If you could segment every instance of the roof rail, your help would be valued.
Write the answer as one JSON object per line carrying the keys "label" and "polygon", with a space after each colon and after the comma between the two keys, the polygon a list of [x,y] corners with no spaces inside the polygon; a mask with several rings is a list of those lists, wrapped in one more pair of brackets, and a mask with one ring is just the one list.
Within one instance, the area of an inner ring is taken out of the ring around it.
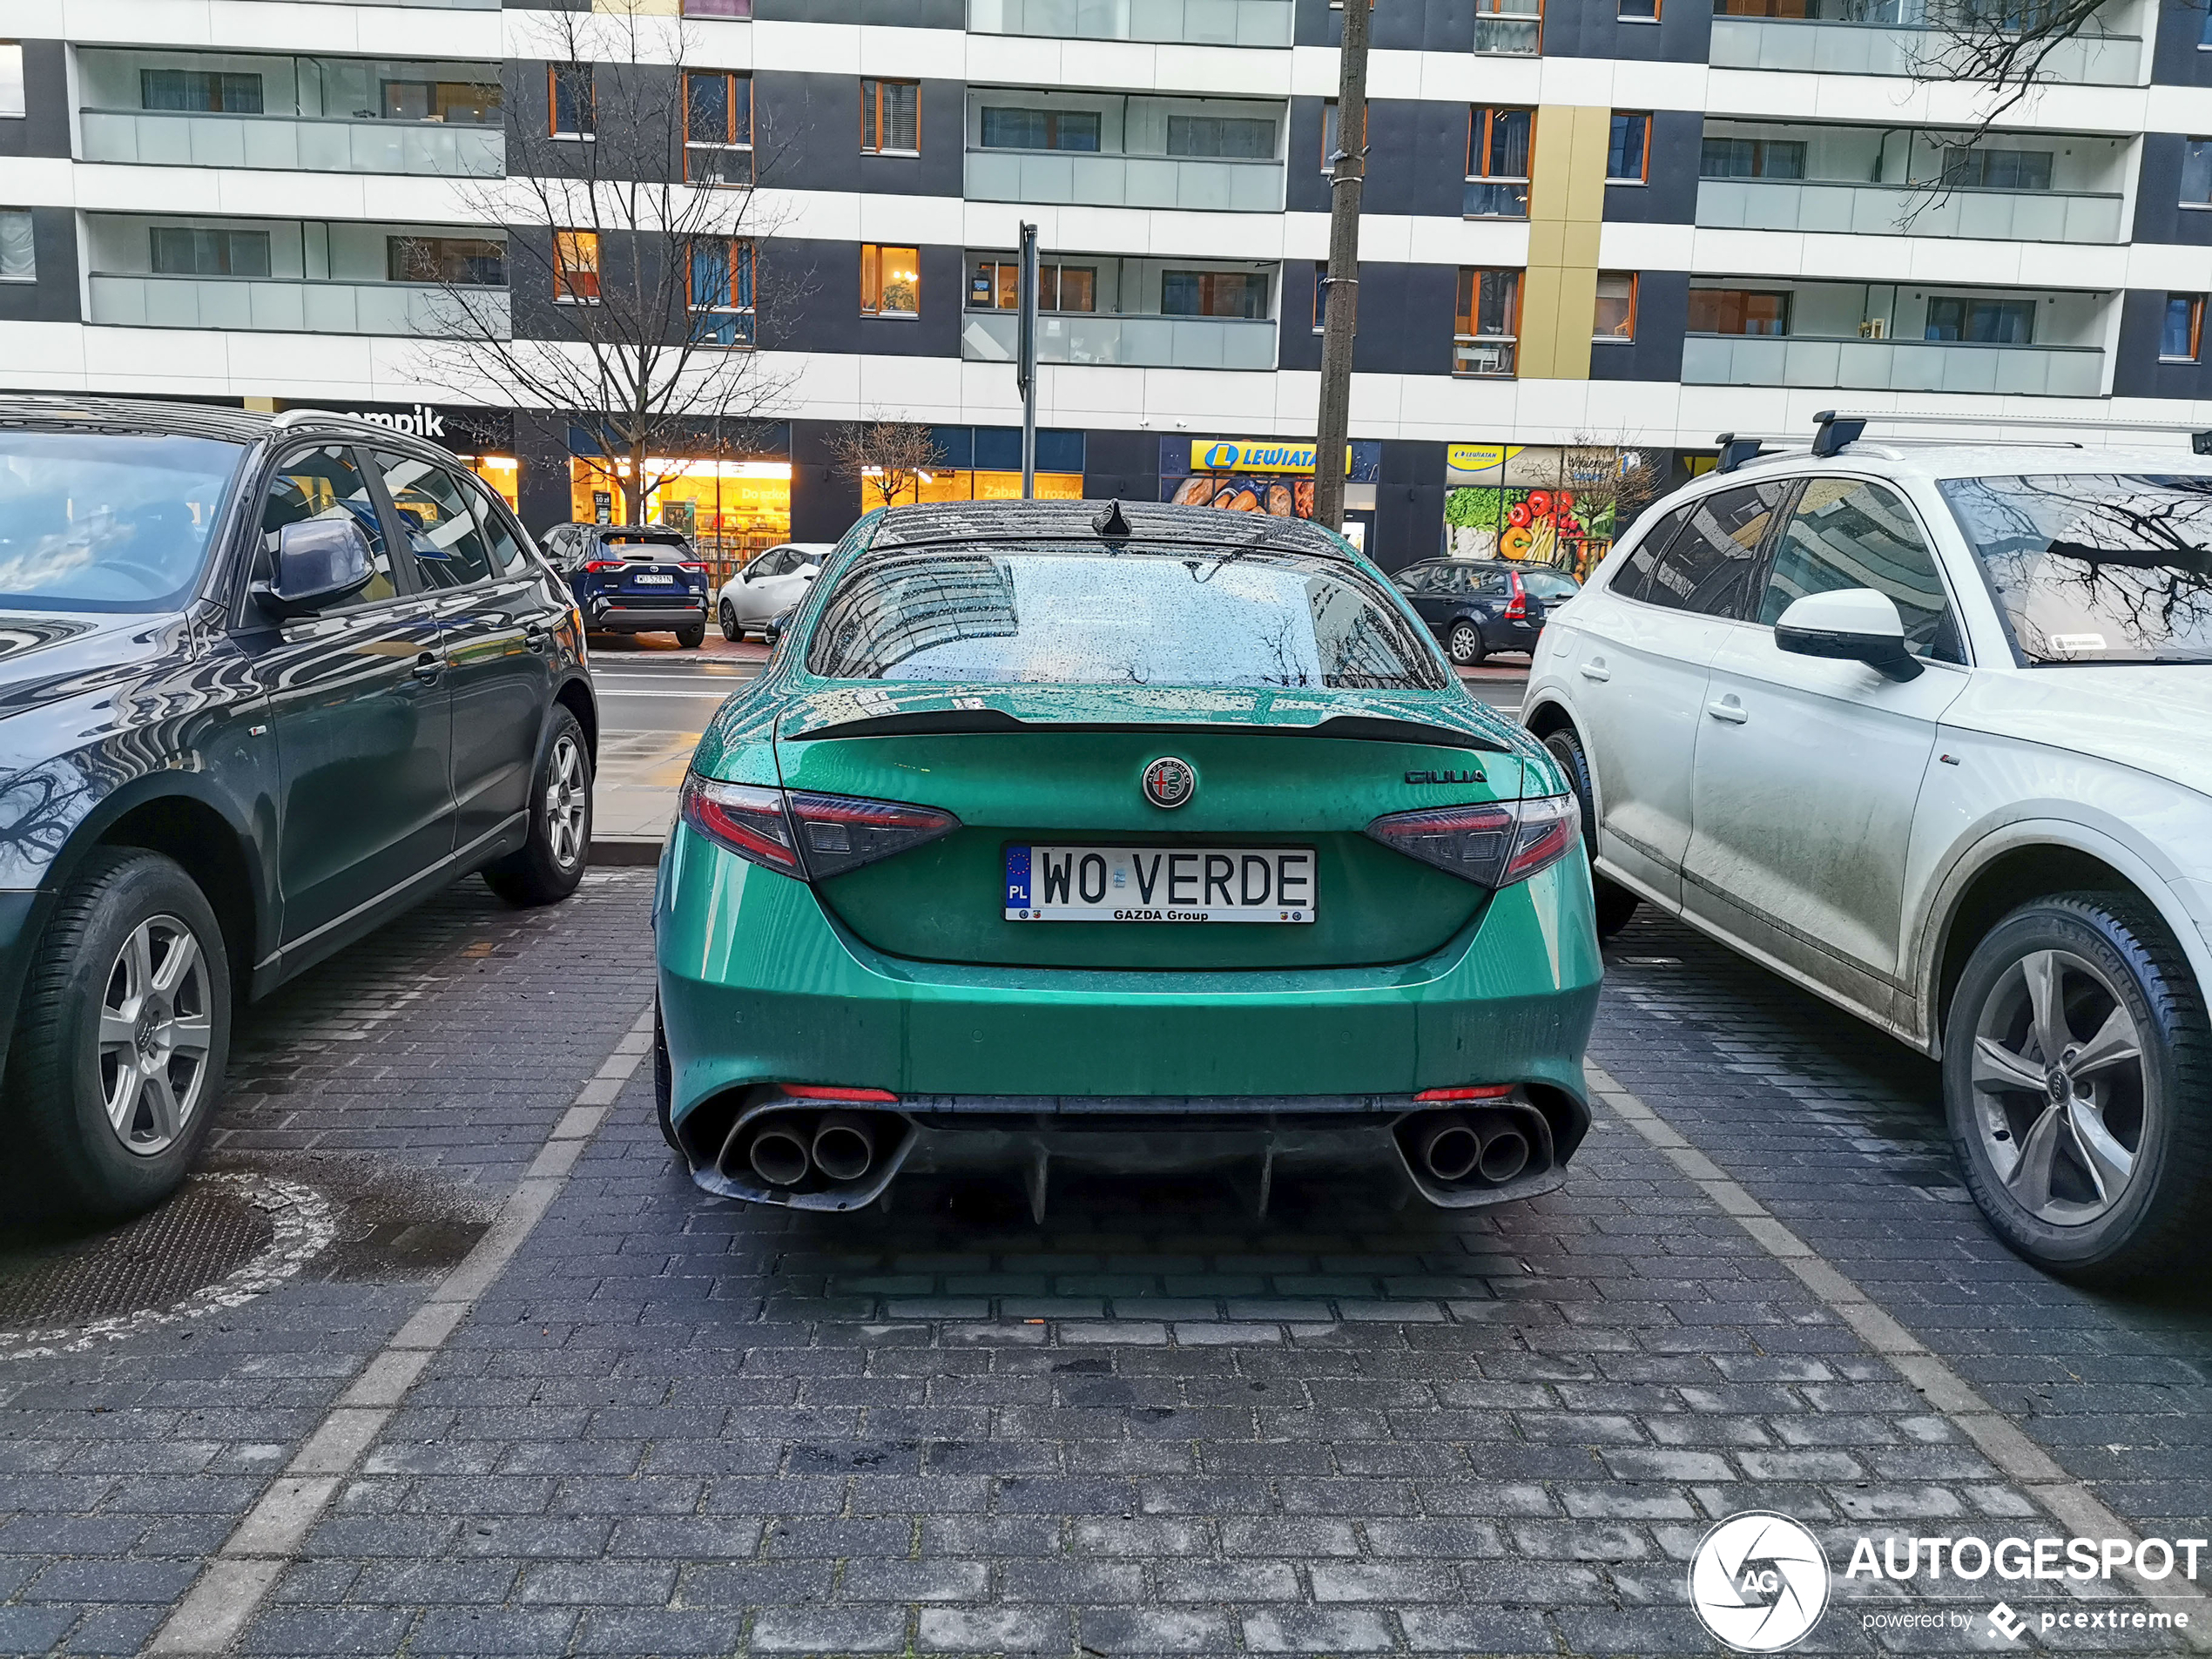
{"label": "roof rail", "polygon": [[2112,433],[2188,434],[2195,454],[2212,455],[2212,432],[2194,422],[2159,422],[2084,418],[1831,410],[1817,413],[1812,452],[1817,455],[1831,456],[1862,436],[1869,421],[1891,424],[2004,428],[2051,430],[2090,430]]}
{"label": "roof rail", "polygon": [[1757,457],[1770,445],[1778,448],[1798,447],[1798,441],[1786,437],[1722,433],[1715,440],[1720,452],[1714,472],[1721,474],[1732,472]]}

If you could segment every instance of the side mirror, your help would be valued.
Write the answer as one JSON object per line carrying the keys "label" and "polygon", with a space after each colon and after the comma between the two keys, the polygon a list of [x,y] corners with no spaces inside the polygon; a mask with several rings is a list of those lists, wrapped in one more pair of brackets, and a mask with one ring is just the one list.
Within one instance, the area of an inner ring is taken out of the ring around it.
{"label": "side mirror", "polygon": [[1876,590],[1861,588],[1833,590],[1806,596],[1793,602],[1777,621],[1775,633],[1777,649],[1796,654],[1860,662],[1895,681],[1911,681],[1924,671],[1924,664],[1906,647],[1902,621],[1894,602]]}
{"label": "side mirror", "polygon": [[372,548],[358,521],[349,514],[335,517],[316,517],[284,525],[280,531],[274,581],[256,582],[252,591],[262,610],[282,620],[311,614],[352,596],[368,585],[374,575]]}

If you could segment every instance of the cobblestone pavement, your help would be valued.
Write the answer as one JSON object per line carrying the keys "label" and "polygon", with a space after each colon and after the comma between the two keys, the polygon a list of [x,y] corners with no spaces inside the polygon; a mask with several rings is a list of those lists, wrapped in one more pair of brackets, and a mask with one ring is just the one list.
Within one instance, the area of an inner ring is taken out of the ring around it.
{"label": "cobblestone pavement", "polygon": [[[651,1122],[649,1075],[638,1074],[546,1213],[361,1460],[239,1640],[248,1654],[1466,1653],[1652,1655],[1714,1650],[1683,1602],[1683,1560],[1714,1519],[1764,1506],[1814,1521],[1839,1570],[1857,1534],[2061,1532],[1777,1261],[1620,1118],[1605,1112],[1562,1191],[1487,1214],[1390,1208],[1386,1193],[1295,1184],[1255,1222],[1226,1183],[1056,1180],[1042,1229],[1012,1185],[913,1184],[888,1215],[796,1216],[710,1202],[680,1176]],[[132,1652],[143,1643],[342,1388],[457,1258],[650,995],[646,872],[601,875],[569,906],[516,914],[468,883],[252,1014],[216,1161],[323,1187],[347,1218],[327,1262],[245,1307],[75,1353],[0,1362],[0,1651]],[[2212,1301],[2198,1291],[2115,1301],[2054,1285],[1996,1248],[1951,1177],[1932,1067],[1669,925],[1639,923],[1619,941],[1594,1056],[2146,1533],[2203,1534]],[[1838,1581],[1810,1650],[1985,1650],[1994,1583]],[[1966,1613],[1979,1632],[1867,1635],[1861,1613],[1922,1607]],[[2172,1635],[2050,1633],[2016,1644],[2165,1651]]]}

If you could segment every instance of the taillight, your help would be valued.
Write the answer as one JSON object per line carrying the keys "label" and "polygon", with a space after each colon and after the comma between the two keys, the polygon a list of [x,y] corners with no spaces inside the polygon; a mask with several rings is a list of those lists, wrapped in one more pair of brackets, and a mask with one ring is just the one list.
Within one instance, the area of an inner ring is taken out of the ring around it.
{"label": "taillight", "polygon": [[1523,880],[1565,856],[1580,842],[1580,807],[1575,796],[1539,797],[1521,801],[1436,808],[1386,815],[1370,823],[1365,833],[1379,842],[1483,887],[1500,889]]}
{"label": "taillight", "polygon": [[1514,1084],[1440,1088],[1420,1091],[1413,1097],[1417,1103],[1447,1103],[1502,1098],[1514,1093]]}
{"label": "taillight", "polygon": [[827,879],[940,839],[961,826],[956,816],[941,810],[905,803],[714,782],[690,774],[683,787],[678,807],[685,822],[710,840],[747,860],[806,880]]}
{"label": "taillight", "polygon": [[1527,614],[1526,591],[1522,579],[1517,572],[1508,572],[1511,587],[1511,597],[1502,614],[1504,618],[1509,620],[1524,620]]}
{"label": "taillight", "polygon": [[830,1101],[844,1103],[897,1104],[899,1097],[891,1092],[875,1089],[783,1083],[778,1086],[783,1094],[792,1098]]}
{"label": "taillight", "polygon": [[708,568],[705,563],[678,561],[678,568],[688,571],[705,572]]}
{"label": "taillight", "polygon": [[582,568],[587,572],[600,572],[624,568],[624,562],[620,560],[591,560],[585,563]]}

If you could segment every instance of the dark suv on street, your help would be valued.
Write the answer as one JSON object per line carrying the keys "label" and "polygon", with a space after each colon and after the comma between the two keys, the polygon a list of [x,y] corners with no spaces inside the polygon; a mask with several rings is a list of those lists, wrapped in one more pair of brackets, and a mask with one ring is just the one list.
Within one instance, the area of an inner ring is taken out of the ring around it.
{"label": "dark suv on street", "polygon": [[588,629],[613,632],[674,631],[680,648],[696,649],[704,643],[711,603],[706,564],[695,557],[691,543],[680,530],[669,528],[575,523],[554,527],[543,540],[547,556],[569,581]]}
{"label": "dark suv on street", "polygon": [[206,1135],[222,1085],[233,1010],[471,870],[512,903],[541,905],[573,892],[587,859],[597,713],[571,597],[494,494],[435,447],[362,421],[308,410],[272,417],[215,408],[94,399],[0,398],[0,1054],[12,1202],[84,1215],[121,1215],[154,1202],[181,1179]]}
{"label": "dark suv on street", "polygon": [[1548,606],[1573,597],[1581,590],[1574,579],[1555,570],[1512,562],[1447,558],[1420,562],[1397,572],[1393,579],[1458,666],[1478,664],[1492,651],[1533,652],[1544,625]]}

